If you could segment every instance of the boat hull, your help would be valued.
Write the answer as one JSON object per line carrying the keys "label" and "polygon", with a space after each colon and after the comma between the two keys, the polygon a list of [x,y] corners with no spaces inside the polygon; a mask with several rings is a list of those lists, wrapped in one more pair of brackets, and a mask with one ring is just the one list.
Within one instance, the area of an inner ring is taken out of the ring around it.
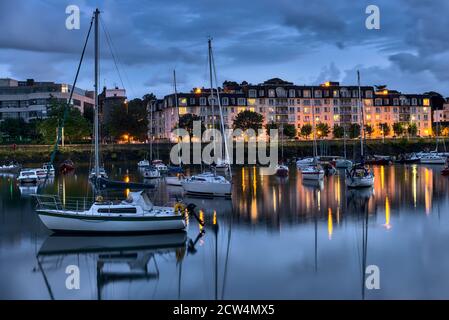
{"label": "boat hull", "polygon": [[324,172],[320,172],[316,171],[318,172],[302,172],[302,179],[305,180],[322,180],[324,177]]}
{"label": "boat hull", "polygon": [[181,182],[182,180],[177,177],[166,177],[165,180],[167,185],[173,186],[177,186],[181,187],[182,186]]}
{"label": "boat hull", "polygon": [[192,183],[192,182],[184,181],[181,184],[185,192],[189,194],[196,195],[219,196],[231,196],[231,184],[221,183],[196,182]]}
{"label": "boat hull", "polygon": [[420,162],[422,164],[444,164],[446,163],[446,159],[421,159]]}
{"label": "boat hull", "polygon": [[346,179],[346,183],[347,187],[352,188],[363,188],[372,187],[374,184],[374,177],[361,177],[363,178],[355,177],[347,177]]}
{"label": "boat hull", "polygon": [[38,216],[46,227],[54,232],[83,233],[144,233],[166,231],[184,230],[186,226],[186,222],[183,215],[172,216],[168,217],[141,216],[131,217],[114,216],[106,217],[98,217],[79,214],[63,214],[57,213],[52,210],[38,210]]}

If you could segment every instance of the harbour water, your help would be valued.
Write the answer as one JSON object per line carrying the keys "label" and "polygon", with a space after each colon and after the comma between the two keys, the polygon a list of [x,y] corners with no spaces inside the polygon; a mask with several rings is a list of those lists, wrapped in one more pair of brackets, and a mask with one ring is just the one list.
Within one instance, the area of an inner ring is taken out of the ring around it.
{"label": "harbour water", "polygon": [[[20,188],[12,175],[0,176],[0,299],[326,299],[432,299],[449,298],[449,179],[440,175],[441,166],[408,165],[374,166],[375,188],[366,190],[346,190],[343,174],[325,178],[323,184],[305,184],[296,168],[290,167],[290,177],[262,176],[256,167],[235,168],[232,200],[184,198],[185,203],[195,203],[207,224],[202,228],[191,216],[187,233],[110,237],[74,236],[52,236],[39,220],[34,210],[34,200],[27,194],[37,192],[32,188]],[[87,167],[79,167],[72,176],[58,175],[39,189],[39,193],[58,193],[62,198],[88,195]],[[150,196],[156,204],[172,204],[183,197],[181,188],[167,186],[162,179]],[[117,163],[107,169],[114,179],[142,181],[142,177],[134,164]],[[380,289],[366,289],[364,270],[371,265],[378,266],[380,273]],[[67,266],[77,266],[80,271],[80,289],[66,289]],[[126,192],[110,193],[110,197],[126,197]]]}

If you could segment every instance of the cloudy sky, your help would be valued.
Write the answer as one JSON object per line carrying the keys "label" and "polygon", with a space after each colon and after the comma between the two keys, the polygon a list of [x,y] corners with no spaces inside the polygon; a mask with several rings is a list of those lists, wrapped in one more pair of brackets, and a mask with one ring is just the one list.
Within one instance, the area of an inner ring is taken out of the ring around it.
{"label": "cloudy sky", "polygon": [[[172,91],[172,70],[176,68],[179,91],[188,91],[194,86],[208,86],[207,61],[207,37],[213,37],[218,80],[247,81],[251,83],[259,83],[275,76],[300,84],[314,84],[329,80],[338,81],[345,84],[356,84],[356,69],[361,69],[362,85],[387,84],[389,88],[411,93],[434,90],[449,97],[449,0],[338,0],[174,0],[128,1],[110,0],[100,1],[78,0],[0,0],[0,76],[20,79],[33,78],[44,81],[72,82],[92,12],[98,6],[102,12],[100,32],[101,42],[101,85],[126,87],[129,97],[139,97],[151,91],[162,97]],[[91,41],[78,84],[82,88],[93,89],[93,46]],[[72,4],[79,6],[81,13],[81,30],[65,29],[66,7]],[[365,29],[366,8],[370,3],[380,7],[380,30]],[[112,50],[117,61],[118,72],[105,36],[105,30],[110,35]]]}

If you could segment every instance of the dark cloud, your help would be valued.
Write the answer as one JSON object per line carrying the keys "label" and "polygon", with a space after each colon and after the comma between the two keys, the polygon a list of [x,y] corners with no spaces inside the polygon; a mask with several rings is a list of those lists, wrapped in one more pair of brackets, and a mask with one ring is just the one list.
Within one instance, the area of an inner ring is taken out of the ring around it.
{"label": "dark cloud", "polygon": [[[151,90],[162,96],[171,91],[171,70],[177,69],[180,80],[180,90],[187,90],[198,85],[207,85],[207,37],[213,36],[218,73],[232,79],[260,83],[268,76],[281,76],[293,81],[312,81],[320,82],[331,79],[354,82],[351,72],[357,67],[363,70],[364,78],[401,87],[405,91],[440,90],[444,94],[449,95],[449,62],[449,20],[443,17],[449,9],[449,1],[439,0],[358,1],[255,0],[241,1],[236,0],[130,1],[49,0],[45,1],[0,1],[0,54],[2,70],[8,70],[6,76],[71,82],[93,10],[97,5],[102,9],[101,19],[111,37],[113,49],[123,79],[118,76],[103,30],[101,34],[101,78],[108,84],[124,82],[129,95],[140,96]],[[81,30],[69,31],[65,29],[65,7],[70,4],[79,5],[82,15]],[[367,30],[365,26],[365,8],[371,4],[379,5],[381,15],[381,30]],[[92,47],[90,45],[80,79],[80,86],[92,88]]]}

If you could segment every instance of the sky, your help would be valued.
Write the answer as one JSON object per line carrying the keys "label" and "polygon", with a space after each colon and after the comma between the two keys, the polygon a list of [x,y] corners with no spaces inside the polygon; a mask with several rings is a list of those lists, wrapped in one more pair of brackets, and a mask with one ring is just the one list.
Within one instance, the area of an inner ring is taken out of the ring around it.
{"label": "sky", "polygon": [[[72,83],[92,14],[97,6],[101,11],[100,38],[100,85],[124,87],[130,99],[152,92],[160,97],[173,92],[173,70],[176,68],[178,91],[188,92],[194,87],[208,86],[207,39],[212,36],[218,82],[228,80],[258,84],[275,76],[297,84],[317,84],[327,81],[339,81],[343,84],[356,85],[356,70],[360,70],[362,85],[383,85],[407,93],[439,92],[449,97],[449,21],[446,17],[449,10],[449,1],[445,0],[271,0],[150,0],[106,0],[102,1],[74,0],[0,0],[0,77]],[[89,90],[93,89],[93,36],[83,64],[77,86]],[[78,5],[81,14],[79,30],[68,30],[65,26],[67,5]],[[368,30],[365,26],[367,5],[377,5],[380,10],[380,30]]]}

